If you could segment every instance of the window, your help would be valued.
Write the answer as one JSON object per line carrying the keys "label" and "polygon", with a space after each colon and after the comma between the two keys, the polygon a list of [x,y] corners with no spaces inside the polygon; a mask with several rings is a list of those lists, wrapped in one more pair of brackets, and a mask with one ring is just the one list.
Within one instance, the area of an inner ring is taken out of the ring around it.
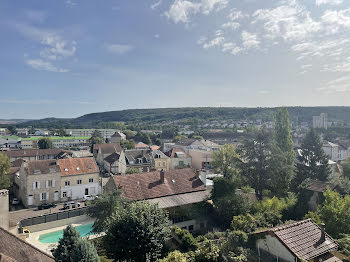
{"label": "window", "polygon": [[158,162],[158,166],[160,167],[161,166],[161,162]]}
{"label": "window", "polygon": [[192,225],[191,224],[188,228],[188,229],[190,232],[194,230],[194,226]]}
{"label": "window", "polygon": [[40,182],[36,181],[37,182],[33,182],[33,189],[40,189]]}
{"label": "window", "polygon": [[41,193],[40,196],[40,200],[42,201],[47,200],[47,193],[45,192],[46,193]]}
{"label": "window", "polygon": [[166,162],[164,160],[163,162],[163,167],[167,166],[166,165]]}
{"label": "window", "polygon": [[38,169],[37,169],[33,171],[35,175],[36,174],[40,174],[42,172]]}
{"label": "window", "polygon": [[67,197],[67,192],[63,192],[62,195],[62,197]]}
{"label": "window", "polygon": [[93,181],[94,183],[93,178],[89,178],[89,183],[93,183]]}
{"label": "window", "polygon": [[56,172],[55,168],[51,168],[49,169],[50,173],[55,173]]}
{"label": "window", "polygon": [[70,181],[65,181],[65,186],[70,186]]}
{"label": "window", "polygon": [[80,178],[78,181],[77,179],[77,184],[82,184],[82,180]]}
{"label": "window", "polygon": [[54,187],[54,185],[53,180],[48,180],[47,183],[47,187]]}
{"label": "window", "polygon": [[179,161],[179,166],[182,166],[180,167],[184,166],[184,161]]}

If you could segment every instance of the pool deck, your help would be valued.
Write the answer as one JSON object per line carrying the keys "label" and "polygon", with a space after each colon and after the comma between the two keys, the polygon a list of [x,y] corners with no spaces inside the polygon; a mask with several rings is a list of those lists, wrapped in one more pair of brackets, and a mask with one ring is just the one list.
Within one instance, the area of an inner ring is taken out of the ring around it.
{"label": "pool deck", "polygon": [[[31,244],[48,254],[52,255],[50,250],[53,248],[57,247],[57,243],[51,243],[45,244],[47,243],[42,243],[38,240],[40,235],[57,231],[65,229],[67,225],[63,226],[62,226],[36,232],[30,233],[28,238],[26,238],[26,241]],[[90,220],[83,221],[82,223],[72,224],[74,227],[92,223],[95,221],[92,219],[88,219]],[[97,236],[98,235],[93,235],[88,238],[93,238]]]}

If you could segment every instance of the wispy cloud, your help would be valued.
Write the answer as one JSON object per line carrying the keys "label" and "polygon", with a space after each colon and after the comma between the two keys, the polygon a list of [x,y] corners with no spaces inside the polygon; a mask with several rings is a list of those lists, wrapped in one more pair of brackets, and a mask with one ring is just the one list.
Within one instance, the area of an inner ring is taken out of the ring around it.
{"label": "wispy cloud", "polygon": [[108,52],[119,55],[122,55],[132,51],[135,48],[131,45],[123,44],[115,44],[105,43],[103,46]]}
{"label": "wispy cloud", "polygon": [[33,68],[37,70],[43,71],[58,72],[62,73],[66,72],[70,71],[69,70],[61,68],[54,66],[51,62],[42,60],[43,59],[28,59],[30,60],[26,60],[26,63]]}
{"label": "wispy cloud", "polygon": [[162,4],[162,0],[160,0],[156,2],[151,5],[150,8],[154,10],[159,6]]}
{"label": "wispy cloud", "polygon": [[317,6],[329,4],[330,5],[339,5],[343,3],[343,0],[316,0],[316,2],[315,2]]}
{"label": "wispy cloud", "polygon": [[77,3],[71,0],[66,0],[66,2],[65,2],[67,6],[72,8],[73,7],[77,5]]}
{"label": "wispy cloud", "polygon": [[228,0],[204,0],[196,1],[180,0],[176,0],[165,13],[166,16],[175,23],[189,23],[193,15],[200,13],[204,15],[208,15],[214,11],[219,11],[225,8],[228,4]]}
{"label": "wispy cloud", "polygon": [[24,13],[25,17],[29,20],[35,22],[40,22],[40,23],[45,21],[47,17],[47,12],[42,10],[25,10]]}

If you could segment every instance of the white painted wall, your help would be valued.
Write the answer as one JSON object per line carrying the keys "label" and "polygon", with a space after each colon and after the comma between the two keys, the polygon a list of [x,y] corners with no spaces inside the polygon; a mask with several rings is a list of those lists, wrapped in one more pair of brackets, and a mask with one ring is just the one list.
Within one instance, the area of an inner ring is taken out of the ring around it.
{"label": "white painted wall", "polygon": [[266,252],[290,262],[294,262],[295,258],[283,244],[275,237],[269,236],[271,235],[266,235],[265,238],[259,239],[256,242],[256,247]]}

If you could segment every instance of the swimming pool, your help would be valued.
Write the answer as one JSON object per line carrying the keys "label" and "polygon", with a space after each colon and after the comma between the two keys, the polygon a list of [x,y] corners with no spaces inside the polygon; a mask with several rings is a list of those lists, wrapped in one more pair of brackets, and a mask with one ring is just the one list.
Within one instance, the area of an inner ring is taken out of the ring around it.
{"label": "swimming pool", "polygon": [[[38,239],[39,241],[39,242],[47,244],[56,243],[60,240],[59,239],[63,237],[63,230],[60,230],[56,231],[40,235]],[[93,223],[89,223],[91,224],[86,224],[74,227],[79,232],[82,237],[84,237],[94,234],[90,231],[92,230]]]}

